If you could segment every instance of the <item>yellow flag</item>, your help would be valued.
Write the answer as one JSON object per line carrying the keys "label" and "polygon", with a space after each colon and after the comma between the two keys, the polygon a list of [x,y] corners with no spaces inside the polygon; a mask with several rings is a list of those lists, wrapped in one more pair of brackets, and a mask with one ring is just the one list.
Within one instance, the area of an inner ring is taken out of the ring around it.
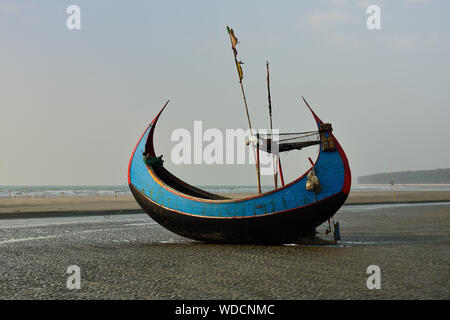
{"label": "yellow flag", "polygon": [[238,74],[241,81],[243,78],[243,71],[241,65],[242,64],[244,63],[240,61],[238,62],[236,62],[236,67],[237,65]]}
{"label": "yellow flag", "polygon": [[241,82],[243,78],[243,73],[242,66],[240,66],[244,63],[240,61],[237,61],[237,54],[236,45],[238,44],[238,40],[234,34],[234,32],[232,28],[229,28],[229,26],[227,26],[227,30],[230,37],[231,42],[232,46],[232,49],[234,53],[238,75]]}

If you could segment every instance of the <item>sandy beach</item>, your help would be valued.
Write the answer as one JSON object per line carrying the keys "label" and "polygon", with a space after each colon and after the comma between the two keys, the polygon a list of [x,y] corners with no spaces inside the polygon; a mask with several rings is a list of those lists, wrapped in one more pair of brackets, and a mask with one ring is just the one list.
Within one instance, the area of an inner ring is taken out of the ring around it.
{"label": "sandy beach", "polygon": [[95,196],[56,198],[0,198],[0,214],[40,213],[65,213],[98,212],[108,212],[112,211],[116,212],[127,211],[135,211],[141,209],[134,199],[132,195],[118,195],[117,197],[111,196]]}
{"label": "sandy beach", "polygon": [[[117,196],[97,196],[77,197],[55,198],[0,198],[0,214],[20,214],[57,213],[61,214],[66,213],[90,213],[115,212],[117,213],[130,212],[141,210],[139,206],[131,195],[119,195]],[[402,203],[450,202],[450,191],[398,191],[394,193],[389,191],[355,191],[350,194],[346,204],[352,205],[361,204]],[[231,198],[240,198],[250,196],[253,194],[233,193],[224,195]]]}

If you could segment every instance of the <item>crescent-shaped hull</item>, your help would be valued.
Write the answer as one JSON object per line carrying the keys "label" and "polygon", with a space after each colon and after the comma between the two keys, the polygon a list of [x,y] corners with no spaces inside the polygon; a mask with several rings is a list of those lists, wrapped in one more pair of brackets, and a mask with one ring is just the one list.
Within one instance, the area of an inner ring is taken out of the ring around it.
{"label": "crescent-shaped hull", "polygon": [[[171,174],[161,165],[146,165],[142,159],[142,154],[147,153],[154,156],[153,137],[155,125],[164,107],[147,128],[135,148],[130,159],[128,181],[132,193],[139,204],[150,217],[167,229],[182,236],[196,240],[211,242],[242,243],[267,243],[278,244],[295,242],[301,237],[311,233],[318,226],[334,215],[345,201],[350,191],[351,175],[346,155],[336,139],[331,132],[325,133],[334,139],[336,150],[323,152],[321,145],[319,155],[314,165],[314,169],[321,183],[322,191],[316,194],[305,189],[307,173],[285,186],[257,196],[240,199],[229,199],[200,190],[187,184]],[[310,108],[318,126],[323,123]]]}

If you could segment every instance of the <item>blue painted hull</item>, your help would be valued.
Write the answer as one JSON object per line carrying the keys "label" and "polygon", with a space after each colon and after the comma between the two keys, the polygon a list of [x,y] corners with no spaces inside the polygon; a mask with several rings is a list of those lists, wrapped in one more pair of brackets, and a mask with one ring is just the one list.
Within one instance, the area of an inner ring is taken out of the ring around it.
{"label": "blue painted hull", "polygon": [[[187,185],[164,169],[147,165],[141,160],[144,151],[155,156],[153,145],[153,132],[162,110],[145,131],[132,154],[129,167],[129,186],[138,203],[152,218],[166,228],[178,234],[196,240],[217,242],[246,243],[289,243],[311,232],[319,225],[335,214],[345,201],[350,189],[350,171],[347,159],[343,150],[331,132],[326,134],[334,138],[336,145],[336,151],[320,152],[314,168],[322,187],[321,193],[316,194],[305,189],[308,171],[300,178],[281,188],[258,196],[235,200],[217,198]],[[318,125],[323,122],[311,111]]]}

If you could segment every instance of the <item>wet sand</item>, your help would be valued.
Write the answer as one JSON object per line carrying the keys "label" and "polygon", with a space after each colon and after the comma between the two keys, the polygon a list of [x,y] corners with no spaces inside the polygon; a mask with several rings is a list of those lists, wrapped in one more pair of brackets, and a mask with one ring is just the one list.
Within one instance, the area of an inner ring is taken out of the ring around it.
{"label": "wet sand", "polygon": [[[131,195],[120,195],[116,197],[112,196],[99,196],[72,198],[0,198],[0,215],[6,214],[37,213],[84,213],[123,212],[134,212],[140,210],[139,206]],[[392,203],[437,202],[450,201],[450,191],[399,191],[394,193],[385,191],[357,191],[350,194],[346,204]],[[225,196],[232,198],[239,198],[252,196],[252,194],[235,193],[233,194],[225,194]]]}
{"label": "wet sand", "polygon": [[[338,245],[326,246],[287,245],[283,246],[226,245],[198,243],[178,236],[164,229],[144,214],[113,215],[0,220],[0,299],[450,299],[450,203],[437,204],[354,205],[342,207],[335,217],[340,221],[342,241]],[[75,264],[81,268],[81,289],[72,291],[66,288],[67,266]],[[369,290],[366,285],[367,277],[366,270],[369,265],[378,265],[381,270],[381,290]]]}

